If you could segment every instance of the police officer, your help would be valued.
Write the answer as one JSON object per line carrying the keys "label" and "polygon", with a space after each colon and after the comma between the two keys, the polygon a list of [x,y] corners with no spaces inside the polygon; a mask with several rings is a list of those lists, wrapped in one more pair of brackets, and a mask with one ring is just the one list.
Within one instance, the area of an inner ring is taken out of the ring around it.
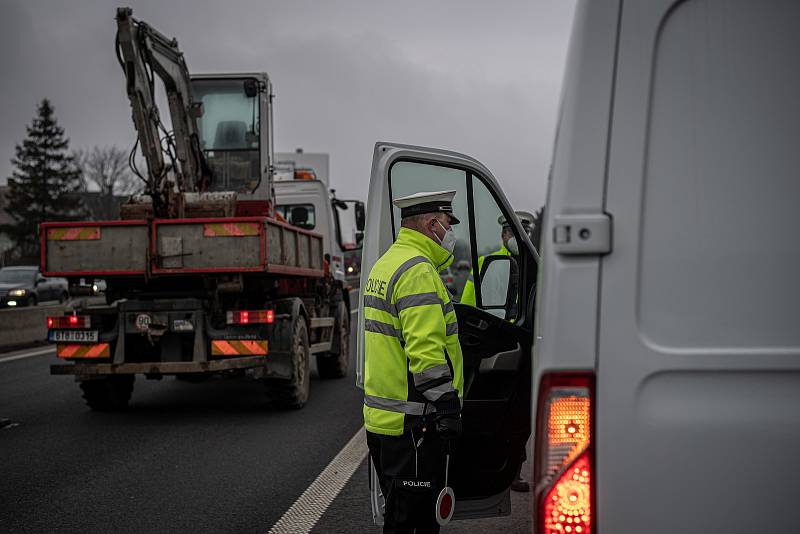
{"label": "police officer", "polygon": [[[501,248],[478,258],[478,270],[481,272],[485,258],[493,256],[515,256],[519,254],[519,245],[511,230],[510,224],[502,214],[498,219],[498,223],[501,227]],[[473,306],[477,305],[476,300],[473,271],[470,271],[459,302]],[[534,216],[528,212],[522,211],[515,211],[514,213],[519,219],[526,233],[530,236],[533,230]]]}
{"label": "police officer", "polygon": [[369,450],[386,503],[384,533],[407,532],[440,532],[435,517],[436,497],[444,484],[445,454],[451,442],[460,436],[463,387],[463,366],[455,312],[439,273],[452,262],[456,238],[451,226],[460,222],[453,214],[452,203],[455,191],[419,193],[394,200],[393,204],[401,210],[401,227],[396,241],[372,268],[364,289],[365,351],[364,385],[365,395],[363,412]]}

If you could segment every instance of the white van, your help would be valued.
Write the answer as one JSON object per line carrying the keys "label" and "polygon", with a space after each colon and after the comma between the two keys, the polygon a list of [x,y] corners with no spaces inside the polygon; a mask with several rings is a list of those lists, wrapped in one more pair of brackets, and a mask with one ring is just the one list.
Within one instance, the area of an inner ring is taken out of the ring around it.
{"label": "white van", "polygon": [[[536,253],[516,220],[512,228],[523,248],[519,257],[493,262],[475,277],[479,308],[456,305],[466,364],[465,435],[451,471],[458,518],[483,517],[508,511],[508,492],[531,426],[534,434],[534,524],[536,533],[711,533],[800,532],[796,508],[800,490],[800,366],[800,242],[789,235],[800,223],[800,2],[785,0],[653,0],[649,1],[591,0],[578,5],[568,62],[548,197],[537,284]],[[497,214],[509,215],[513,209],[488,169],[467,155],[380,142],[375,147],[363,265],[365,275],[391,243],[399,222],[389,199],[420,190],[457,189],[458,257],[473,264],[498,241]],[[481,295],[481,279],[506,276],[507,294]],[[380,494],[373,483],[373,512],[380,522]],[[513,206],[528,208],[532,200],[517,199]]]}

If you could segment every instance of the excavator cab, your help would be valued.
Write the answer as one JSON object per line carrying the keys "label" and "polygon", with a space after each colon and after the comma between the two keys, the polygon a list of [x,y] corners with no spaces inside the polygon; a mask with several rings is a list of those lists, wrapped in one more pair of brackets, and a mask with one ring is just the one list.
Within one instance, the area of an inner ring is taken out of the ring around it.
{"label": "excavator cab", "polygon": [[[180,217],[191,211],[191,204],[214,202],[225,204],[236,198],[238,214],[240,202],[267,206],[266,210],[250,206],[253,213],[268,212],[271,199],[272,141],[271,83],[266,73],[191,75],[176,39],[170,39],[145,22],[134,19],[130,8],[118,8],[116,18],[118,29],[116,40],[117,57],[126,77],[126,87],[137,132],[137,144],[147,162],[148,186],[141,204],[152,204],[152,211],[158,217]],[[162,121],[155,95],[155,78],[160,78],[168,100],[171,131]],[[215,193],[232,193],[221,198]]]}
{"label": "excavator cab", "polygon": [[268,191],[268,187],[260,188],[261,184],[268,185],[270,162],[270,133],[271,117],[269,97],[271,87],[267,74],[249,75],[211,75],[193,76],[191,80],[193,102],[201,107],[202,112],[197,119],[199,144],[211,173],[208,189],[212,191],[234,191],[239,195],[255,195],[255,199]]}

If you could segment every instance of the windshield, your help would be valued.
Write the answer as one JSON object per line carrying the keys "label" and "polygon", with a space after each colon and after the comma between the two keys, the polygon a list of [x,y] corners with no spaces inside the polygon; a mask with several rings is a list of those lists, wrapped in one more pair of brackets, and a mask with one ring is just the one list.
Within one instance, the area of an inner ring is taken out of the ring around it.
{"label": "windshield", "polygon": [[0,269],[0,283],[28,283],[33,282],[36,271],[31,269]]}
{"label": "windshield", "polygon": [[202,103],[203,115],[197,120],[200,133],[200,143],[212,172],[212,182],[210,187],[211,191],[226,191],[249,192],[257,187],[260,176],[260,116],[258,82],[254,79],[197,79],[192,82],[194,101]]}

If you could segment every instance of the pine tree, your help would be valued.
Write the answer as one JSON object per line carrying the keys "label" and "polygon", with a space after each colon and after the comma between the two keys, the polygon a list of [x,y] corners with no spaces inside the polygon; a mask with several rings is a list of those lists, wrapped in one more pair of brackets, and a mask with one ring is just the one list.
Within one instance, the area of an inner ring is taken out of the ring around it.
{"label": "pine tree", "polygon": [[35,258],[39,248],[38,224],[45,221],[74,220],[83,216],[85,212],[80,197],[75,194],[81,190],[80,173],[68,149],[69,140],[64,137],[64,129],[58,125],[53,107],[48,100],[43,99],[31,124],[26,127],[28,137],[15,147],[16,156],[11,161],[15,168],[8,180],[7,211],[16,223],[1,228],[16,242],[15,256],[23,258]]}

